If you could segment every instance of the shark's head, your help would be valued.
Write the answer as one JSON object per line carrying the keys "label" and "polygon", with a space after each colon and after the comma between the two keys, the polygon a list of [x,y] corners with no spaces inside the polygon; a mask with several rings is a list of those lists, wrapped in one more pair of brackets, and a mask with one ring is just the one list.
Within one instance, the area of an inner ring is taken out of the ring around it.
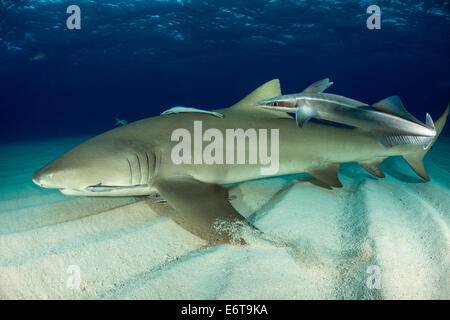
{"label": "shark's head", "polygon": [[294,95],[281,95],[283,96],[279,96],[255,102],[255,105],[258,106],[269,109],[274,109],[278,110],[291,109],[295,108],[297,103]]}
{"label": "shark's head", "polygon": [[149,194],[149,183],[154,175],[155,162],[153,154],[145,147],[128,140],[107,139],[96,137],[76,147],[47,165],[35,173],[32,178],[34,183],[44,188],[58,188],[63,194],[70,195],[97,196],[128,196]]}

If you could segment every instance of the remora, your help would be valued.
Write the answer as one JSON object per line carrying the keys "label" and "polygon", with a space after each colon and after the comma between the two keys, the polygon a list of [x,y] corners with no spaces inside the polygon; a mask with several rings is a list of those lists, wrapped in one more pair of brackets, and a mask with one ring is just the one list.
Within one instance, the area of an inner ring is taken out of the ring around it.
{"label": "remora", "polygon": [[309,85],[303,92],[296,94],[291,94],[274,97],[254,103],[264,108],[286,112],[295,113],[297,125],[302,127],[312,118],[335,122],[356,127],[371,132],[380,144],[387,147],[403,144],[423,145],[426,150],[436,134],[436,130],[431,116],[426,113],[426,124],[422,123],[406,110],[402,102],[398,96],[389,97],[371,105],[349,98],[334,94],[322,93],[334,83],[327,78]]}

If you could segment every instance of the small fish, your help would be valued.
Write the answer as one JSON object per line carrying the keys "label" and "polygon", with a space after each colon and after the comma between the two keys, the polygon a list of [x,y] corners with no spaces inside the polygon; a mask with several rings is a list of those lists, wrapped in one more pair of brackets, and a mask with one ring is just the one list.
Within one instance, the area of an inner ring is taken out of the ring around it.
{"label": "small fish", "polygon": [[429,146],[436,134],[436,130],[431,116],[426,113],[426,125],[418,120],[405,109],[399,97],[393,96],[371,105],[338,95],[322,93],[334,83],[327,78],[311,85],[301,93],[284,95],[256,102],[255,105],[269,109],[291,113],[295,113],[297,125],[301,128],[312,118],[339,123],[360,128],[370,132],[380,144],[386,147],[409,144],[414,145],[423,145],[425,149]]}
{"label": "small fish", "polygon": [[116,121],[116,122],[115,126],[120,125],[122,125],[123,126],[128,124],[129,123],[125,120],[120,120],[119,118],[115,117],[114,117]]}
{"label": "small fish", "polygon": [[147,185],[138,184],[140,185],[122,186],[105,186],[100,183],[99,184],[91,186],[86,187],[85,190],[93,192],[106,192],[114,190],[128,189],[132,189],[141,187],[145,187]]}
{"label": "small fish", "polygon": [[37,54],[31,58],[29,58],[29,61],[30,63],[37,60],[40,60],[46,57],[46,54],[44,53],[39,53]]}
{"label": "small fish", "polygon": [[161,113],[161,115],[173,114],[184,113],[200,113],[209,114],[219,118],[223,118],[223,114],[216,112],[205,110],[203,110],[191,107],[176,106],[176,107],[171,108]]}

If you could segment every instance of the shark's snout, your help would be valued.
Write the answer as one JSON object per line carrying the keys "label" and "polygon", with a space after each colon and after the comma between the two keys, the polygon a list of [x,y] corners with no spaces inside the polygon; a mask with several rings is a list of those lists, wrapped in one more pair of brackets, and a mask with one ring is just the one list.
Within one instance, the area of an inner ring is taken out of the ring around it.
{"label": "shark's snout", "polygon": [[52,181],[53,179],[54,174],[53,170],[50,169],[52,168],[44,167],[33,174],[32,179],[33,182],[37,185],[44,188],[60,188],[60,186],[58,186]]}
{"label": "shark's snout", "polygon": [[39,172],[35,172],[32,177],[32,179],[33,183],[34,183],[39,186],[42,187],[42,184],[41,186],[39,175],[37,173]]}

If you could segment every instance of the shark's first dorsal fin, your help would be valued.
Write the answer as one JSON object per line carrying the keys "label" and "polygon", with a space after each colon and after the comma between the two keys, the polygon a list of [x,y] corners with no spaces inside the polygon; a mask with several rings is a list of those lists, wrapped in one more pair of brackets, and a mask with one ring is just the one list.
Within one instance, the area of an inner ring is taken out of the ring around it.
{"label": "shark's first dorsal fin", "polygon": [[404,119],[406,119],[419,124],[423,124],[406,110],[402,102],[398,96],[392,96],[385,99],[384,99],[373,105],[373,108],[379,111],[380,111],[394,115],[395,115]]}
{"label": "shark's first dorsal fin", "polygon": [[254,103],[263,100],[279,96],[281,95],[280,83],[278,79],[274,79],[268,82],[267,82],[259,87],[253,91],[248,95],[237,103],[230,107],[230,109],[237,110],[246,110],[254,112],[258,114],[262,114],[267,115],[274,116],[278,118],[287,118],[292,119],[288,114],[284,113],[278,111],[255,107]]}
{"label": "shark's first dorsal fin", "polygon": [[333,85],[333,82],[330,82],[329,78],[325,78],[325,79],[318,81],[312,84],[306,88],[303,92],[304,93],[321,93],[324,91],[332,85]]}
{"label": "shark's first dorsal fin", "polygon": [[[249,94],[244,98],[230,108],[247,108],[256,109],[253,104],[258,101],[280,96],[281,92],[279,79],[274,79],[268,82],[267,82],[256,89]],[[258,108],[257,110],[262,110]]]}

